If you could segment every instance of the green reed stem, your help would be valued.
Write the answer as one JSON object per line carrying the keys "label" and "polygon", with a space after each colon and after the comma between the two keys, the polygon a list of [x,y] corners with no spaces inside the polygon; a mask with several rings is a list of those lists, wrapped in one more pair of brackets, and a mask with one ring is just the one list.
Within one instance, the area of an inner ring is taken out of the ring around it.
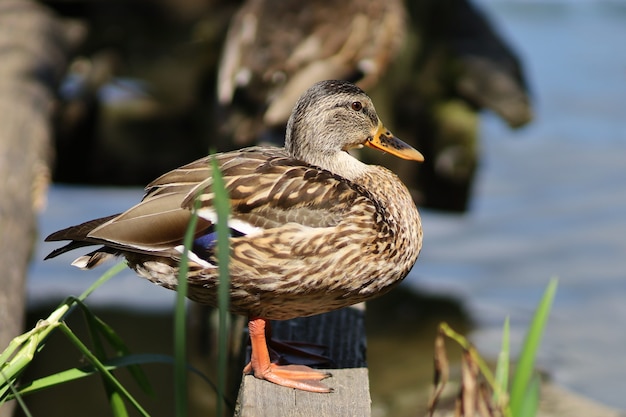
{"label": "green reed stem", "polygon": [[226,393],[228,354],[229,307],[230,299],[229,291],[230,287],[229,265],[230,249],[228,219],[230,211],[230,202],[228,194],[226,190],[221,172],[215,159],[212,159],[212,169],[214,200],[214,206],[216,210],[218,219],[217,226],[218,241],[217,244],[217,254],[219,273],[218,300],[218,312],[219,316],[218,335],[217,381],[217,411],[216,415],[220,417],[224,415],[224,401]]}
{"label": "green reed stem", "polygon": [[189,251],[193,241],[198,219],[197,215],[197,211],[200,205],[199,199],[196,199],[184,238],[184,247],[179,266],[178,280],[174,324],[174,350],[175,362],[174,366],[175,398],[175,404],[176,416],[181,417],[186,417],[188,413],[187,400],[187,365],[186,342],[186,299],[188,291],[188,282],[187,284]]}

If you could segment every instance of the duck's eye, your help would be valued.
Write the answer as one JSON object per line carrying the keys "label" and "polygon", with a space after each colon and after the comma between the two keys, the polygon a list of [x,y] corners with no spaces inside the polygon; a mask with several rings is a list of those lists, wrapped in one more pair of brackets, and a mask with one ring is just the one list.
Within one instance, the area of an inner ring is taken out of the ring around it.
{"label": "duck's eye", "polygon": [[356,102],[352,102],[351,105],[352,110],[357,111],[361,111],[363,107],[362,103],[358,101],[354,101]]}

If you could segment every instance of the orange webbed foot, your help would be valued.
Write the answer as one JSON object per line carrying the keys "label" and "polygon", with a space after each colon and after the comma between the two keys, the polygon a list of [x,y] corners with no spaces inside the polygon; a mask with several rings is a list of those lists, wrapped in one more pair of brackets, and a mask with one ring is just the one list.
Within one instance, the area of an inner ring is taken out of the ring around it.
{"label": "orange webbed foot", "polygon": [[318,371],[303,365],[279,365],[270,363],[269,367],[262,369],[253,369],[251,363],[244,368],[244,373],[252,373],[256,378],[263,379],[278,385],[310,392],[327,393],[334,391],[320,381],[331,376],[331,374],[326,372]]}
{"label": "orange webbed foot", "polygon": [[320,382],[322,380],[331,376],[329,372],[318,371],[304,365],[278,365],[271,362],[267,345],[265,328],[270,325],[267,320],[260,318],[249,319],[249,325],[251,344],[252,349],[251,360],[244,369],[244,373],[248,374],[252,373],[257,378],[266,380],[282,386],[313,392],[324,393],[332,392],[332,389]]}

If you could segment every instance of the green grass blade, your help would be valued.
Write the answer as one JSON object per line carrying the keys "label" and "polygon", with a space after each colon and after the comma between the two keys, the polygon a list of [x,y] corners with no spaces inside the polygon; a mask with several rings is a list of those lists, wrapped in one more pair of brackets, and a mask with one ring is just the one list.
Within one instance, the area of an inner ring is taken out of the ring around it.
{"label": "green grass blade", "polygon": [[116,391],[122,395],[141,415],[148,417],[149,415],[138,402],[126,389],[111,373],[104,365],[82,342],[65,323],[61,323],[59,327],[68,338],[79,350],[86,358],[100,373],[106,380],[110,384],[114,387]]}
{"label": "green grass blade", "polygon": [[[106,352],[100,336],[99,330],[94,318],[95,317],[83,303],[77,300],[76,305],[80,306],[84,314],[89,335],[92,342],[94,354],[100,361],[106,361]],[[101,380],[109,401],[109,405],[115,417],[129,417],[123,400],[117,391],[115,386],[109,382],[105,376],[101,374]]]}
{"label": "green grass blade", "polygon": [[[20,395],[27,395],[32,394],[47,388],[87,377],[97,373],[98,369],[93,366],[74,368],[63,371],[37,379],[26,384],[21,385],[18,390]],[[135,366],[151,364],[162,364],[173,365],[176,359],[172,356],[160,354],[131,354],[129,355],[113,358],[101,363],[107,371],[111,371],[130,366]],[[206,382],[212,389],[216,389],[215,385],[198,369],[188,366],[187,369],[198,376]],[[13,394],[6,399],[14,399]]]}
{"label": "green grass blade", "polygon": [[[4,401],[17,379],[39,351],[45,346],[45,342],[50,333],[58,327],[64,325],[62,321],[72,309],[76,302],[76,298],[69,297],[44,320],[40,320],[34,328],[27,332],[14,338],[9,345],[0,355],[0,401]],[[82,294],[78,299],[83,300],[87,297],[96,289],[102,285],[111,278],[125,268],[125,263],[119,263],[107,271]],[[19,391],[17,397],[19,402]]]}
{"label": "green grass blade", "polygon": [[[103,362],[107,359],[103,348],[98,336],[102,336],[111,347],[115,350],[115,353],[118,357],[132,354],[122,339],[113,328],[92,312],[82,301],[75,299],[76,305],[81,308],[86,318],[89,331],[92,336],[97,355]],[[147,376],[138,365],[128,364],[127,369],[142,391],[148,395],[154,396],[155,394]]]}
{"label": "green grass blade", "polygon": [[[40,337],[42,332],[46,334],[55,327],[53,326],[59,323],[65,316],[76,299],[75,297],[69,297],[60,304],[46,319],[41,321],[36,327],[25,333],[16,337],[10,342],[8,347],[0,354],[0,362],[1,366],[5,366],[15,354],[25,346],[30,344],[35,337]],[[106,272],[83,293],[78,299],[82,301],[97,288],[125,268],[126,264],[122,262],[111,268]]]}
{"label": "green grass blade", "polygon": [[226,393],[228,335],[229,323],[228,325],[230,296],[229,292],[230,287],[229,266],[230,249],[228,219],[230,211],[230,202],[219,167],[215,159],[211,159],[212,166],[213,190],[215,196],[214,201],[214,206],[216,210],[218,220],[217,225],[217,233],[218,237],[217,248],[217,254],[219,273],[218,300],[219,326],[218,324],[218,352],[217,375],[217,390],[218,398],[216,415],[220,417],[224,415],[223,402]]}
{"label": "green grass blade", "polygon": [[126,268],[127,266],[126,262],[120,262],[108,270],[86,290],[77,298],[83,302],[92,292],[114,276]]}
{"label": "green grass blade", "polygon": [[556,291],[558,280],[554,277],[548,285],[538,306],[533,318],[527,334],[525,340],[517,365],[511,388],[510,401],[510,409],[513,415],[517,417],[524,404],[527,400],[525,396],[528,390],[534,370],[535,359],[551,308]]}
{"label": "green grass blade", "polygon": [[[22,385],[18,389],[19,394],[23,396],[31,394],[42,390],[48,388],[79,379],[95,374],[98,371],[93,367],[89,367],[85,368],[74,368],[43,377]],[[116,367],[104,365],[107,370],[114,370]],[[8,398],[13,398],[12,396]]]}
{"label": "green grass blade", "polygon": [[[13,397],[16,401],[25,417],[33,417],[29,409],[23,399],[14,385],[12,381],[8,381],[9,386]],[[6,399],[2,398],[0,401],[0,409],[4,403]]]}
{"label": "green grass blade", "polygon": [[520,406],[520,408],[514,416],[517,417],[533,417],[537,416],[539,408],[540,394],[540,377],[537,375],[533,375],[535,376],[531,379],[524,396],[524,400]]}
{"label": "green grass blade", "polygon": [[494,402],[500,406],[502,406],[506,403],[507,399],[509,371],[510,345],[510,321],[508,315],[504,322],[502,334],[502,344],[500,352],[498,356],[497,364],[495,374],[495,381],[494,394],[493,398]]}
{"label": "green grass blade", "polygon": [[[45,320],[39,322],[34,328],[27,332],[14,338],[5,350],[0,357],[0,399],[2,399],[5,393],[10,390],[10,383],[14,382],[22,371],[31,361],[36,351],[40,340],[46,336],[50,332],[54,325]],[[64,311],[67,311],[68,306],[64,306]]]}
{"label": "green grass blade", "polygon": [[128,417],[129,415],[122,396],[114,387],[110,387],[106,383],[107,391],[108,391],[109,405],[113,413],[113,416],[118,417]]}
{"label": "green grass blade", "polygon": [[[32,348],[34,341],[40,349],[43,345],[45,339],[49,334],[62,321],[73,305],[75,298],[70,297],[58,306],[45,320],[41,320],[34,328],[27,332],[14,338],[9,345],[0,355],[0,370],[9,377],[14,376],[6,371],[7,366],[11,364],[16,357],[25,355],[24,349],[30,349],[28,355],[32,360],[32,356],[35,352]],[[107,271],[82,294],[78,299],[83,300],[97,288],[125,268],[125,263],[119,263]]]}
{"label": "green grass blade", "polygon": [[187,366],[186,341],[186,302],[188,286],[187,282],[189,251],[192,245],[198,220],[197,211],[200,206],[200,200],[196,199],[183,241],[184,248],[179,266],[176,304],[175,308],[174,329],[174,346],[175,364],[174,368],[175,390],[175,408],[177,417],[186,417],[188,413],[187,400],[187,375],[186,370]]}
{"label": "green grass blade", "polygon": [[[41,326],[37,326],[27,332],[13,338],[7,347],[0,355],[0,368],[4,373],[4,368],[12,357],[20,350],[30,342],[41,330]],[[65,306],[64,311],[67,311],[67,306]],[[0,374],[0,378],[4,376],[3,374]],[[2,379],[0,379],[1,383]]]}
{"label": "green grass blade", "polygon": [[[107,357],[102,337],[114,348],[116,355],[120,355],[127,354],[129,350],[114,330],[100,319],[81,301],[76,298],[75,305],[79,307],[83,313],[86,323],[89,335],[92,342],[94,354],[101,362],[105,362]],[[110,407],[115,417],[128,417],[128,411],[122,397],[114,385],[109,382],[105,376],[101,374],[101,380],[109,402]],[[149,391],[150,387],[145,376],[137,366],[127,368],[143,389],[146,385]]]}

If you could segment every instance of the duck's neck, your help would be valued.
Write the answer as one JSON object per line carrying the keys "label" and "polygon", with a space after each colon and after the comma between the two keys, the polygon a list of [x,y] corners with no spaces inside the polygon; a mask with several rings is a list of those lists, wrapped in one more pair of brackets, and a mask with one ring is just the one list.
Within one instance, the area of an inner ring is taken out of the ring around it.
{"label": "duck's neck", "polygon": [[356,181],[368,173],[370,167],[352,156],[346,152],[339,152],[332,155],[326,155],[320,158],[308,158],[307,162],[325,169],[351,181]]}
{"label": "duck's neck", "polygon": [[[339,133],[334,131],[328,132],[319,132],[314,128],[307,125],[303,126],[292,116],[289,120],[287,125],[285,141],[285,150],[294,158],[330,171],[345,178],[353,181],[368,172],[368,166],[355,158],[348,153],[337,148],[336,144],[342,142],[341,138],[334,137]],[[326,136],[326,140],[321,142],[318,138],[322,136]]]}

